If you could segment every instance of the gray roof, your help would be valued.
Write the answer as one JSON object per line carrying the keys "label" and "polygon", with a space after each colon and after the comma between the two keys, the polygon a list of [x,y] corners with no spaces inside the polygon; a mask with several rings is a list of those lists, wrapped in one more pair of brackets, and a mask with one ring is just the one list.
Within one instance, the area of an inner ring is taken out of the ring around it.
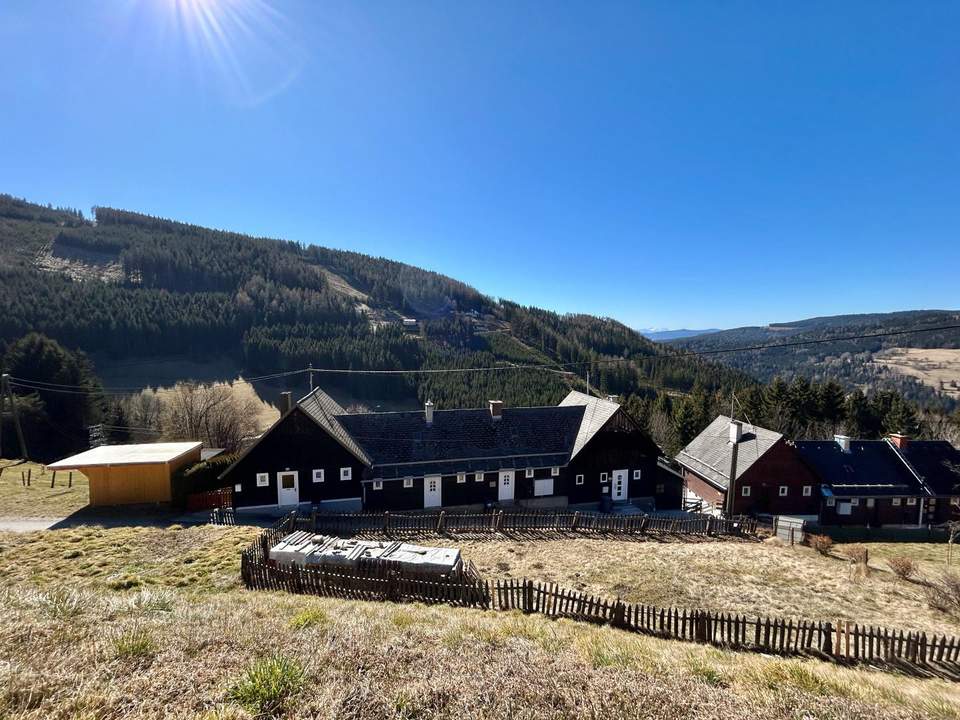
{"label": "gray roof", "polygon": [[[729,440],[729,426],[732,419],[721,414],[676,456],[677,461],[718,488],[724,490],[728,487],[732,445]],[[741,439],[738,444],[737,479],[750,469],[752,465],[778,442],[783,438],[782,434],[757,426],[744,423]]]}
{"label": "gray roof", "polygon": [[349,417],[344,409],[331,397],[318,387],[298,402],[298,406],[311,417],[344,447],[368,466],[374,463],[364,450],[344,428],[340,421],[340,417]]}
{"label": "gray roof", "polygon": [[559,403],[560,407],[584,407],[583,418],[572,450],[570,454],[571,459],[577,455],[590,440],[610,419],[620,408],[619,403],[595,397],[576,391],[572,391]]}

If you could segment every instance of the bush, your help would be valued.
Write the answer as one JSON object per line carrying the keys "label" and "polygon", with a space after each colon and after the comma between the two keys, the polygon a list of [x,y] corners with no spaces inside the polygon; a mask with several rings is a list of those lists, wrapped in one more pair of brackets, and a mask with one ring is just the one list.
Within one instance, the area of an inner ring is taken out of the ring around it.
{"label": "bush", "polygon": [[927,597],[930,607],[960,619],[960,574],[947,571],[938,579],[930,583],[927,589]]}
{"label": "bush", "polygon": [[275,655],[269,658],[262,659],[254,663],[229,690],[228,697],[252,714],[259,716],[276,716],[282,714],[288,700],[302,690],[305,678],[304,672],[299,664],[280,655]]}
{"label": "bush", "polygon": [[867,565],[868,561],[868,553],[867,548],[862,545],[850,545],[842,548],[842,554],[853,562],[859,565]]}
{"label": "bush", "polygon": [[899,578],[903,580],[909,580],[915,576],[918,568],[915,562],[907,556],[896,556],[887,560],[887,563],[893,573]]}
{"label": "bush", "polygon": [[824,535],[809,534],[807,537],[808,544],[817,552],[825,556],[830,554],[834,543],[831,537]]}

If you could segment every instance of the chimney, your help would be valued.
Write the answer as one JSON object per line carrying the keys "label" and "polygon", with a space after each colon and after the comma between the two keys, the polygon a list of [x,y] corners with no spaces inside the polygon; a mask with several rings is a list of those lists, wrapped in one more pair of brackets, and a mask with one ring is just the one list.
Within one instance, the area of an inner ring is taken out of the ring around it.
{"label": "chimney", "polygon": [[290,411],[292,407],[292,396],[290,391],[285,391],[280,394],[280,409],[282,415]]}
{"label": "chimney", "polygon": [[614,402],[614,403],[618,402],[618,395],[610,394],[606,395],[606,400],[610,402]]}
{"label": "chimney", "polygon": [[501,400],[489,400],[489,409],[492,420],[496,422],[502,419],[503,403]]}
{"label": "chimney", "polygon": [[425,420],[427,426],[431,426],[433,422],[434,408],[434,403],[428,399],[424,406]]}
{"label": "chimney", "polygon": [[900,433],[892,433],[889,438],[890,442],[899,450],[906,450],[909,444],[910,439],[908,435]]}
{"label": "chimney", "polygon": [[733,420],[731,420],[729,427],[729,440],[732,445],[739,443],[742,438],[742,422]]}
{"label": "chimney", "polygon": [[850,444],[850,437],[843,435],[835,435],[834,438],[835,441],[840,447],[843,453],[851,453]]}

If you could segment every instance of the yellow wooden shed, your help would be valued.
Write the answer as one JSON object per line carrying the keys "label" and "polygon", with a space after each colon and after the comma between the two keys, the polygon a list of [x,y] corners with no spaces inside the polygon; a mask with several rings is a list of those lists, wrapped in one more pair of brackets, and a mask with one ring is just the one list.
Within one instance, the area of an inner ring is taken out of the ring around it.
{"label": "yellow wooden shed", "polygon": [[89,478],[90,506],[98,506],[171,502],[171,478],[176,471],[185,466],[200,461],[202,442],[172,442],[101,446],[58,461],[47,466],[53,470],[80,470]]}

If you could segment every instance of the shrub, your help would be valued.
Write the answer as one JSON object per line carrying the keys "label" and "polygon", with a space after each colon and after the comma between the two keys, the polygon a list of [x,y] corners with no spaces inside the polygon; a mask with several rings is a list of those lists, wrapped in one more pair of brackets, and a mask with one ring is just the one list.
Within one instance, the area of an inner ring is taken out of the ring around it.
{"label": "shrub", "polygon": [[824,556],[829,555],[834,544],[832,538],[826,535],[809,534],[807,537],[808,544],[817,552]]}
{"label": "shrub", "polygon": [[926,590],[928,603],[932,608],[953,616],[960,619],[960,574],[947,571],[938,579],[930,583]]}
{"label": "shrub", "polygon": [[256,661],[234,684],[228,692],[228,698],[238,704],[252,714],[259,715],[277,716],[282,713],[288,700],[302,690],[305,678],[304,672],[299,664],[281,655],[274,656]]}
{"label": "shrub", "polygon": [[289,624],[290,628],[296,630],[318,625],[322,626],[328,624],[328,617],[326,612],[320,608],[309,608],[299,612],[291,619]]}
{"label": "shrub", "polygon": [[909,580],[914,577],[917,571],[917,565],[913,560],[905,556],[896,556],[887,560],[887,563],[893,573],[899,578],[903,580]]}
{"label": "shrub", "polygon": [[842,548],[842,554],[853,562],[859,565],[867,565],[868,559],[868,553],[867,548],[862,545],[850,545]]}
{"label": "shrub", "polygon": [[156,652],[156,645],[153,639],[147,631],[142,629],[134,629],[120,635],[114,639],[114,646],[115,656],[122,659],[139,659],[153,656]]}

